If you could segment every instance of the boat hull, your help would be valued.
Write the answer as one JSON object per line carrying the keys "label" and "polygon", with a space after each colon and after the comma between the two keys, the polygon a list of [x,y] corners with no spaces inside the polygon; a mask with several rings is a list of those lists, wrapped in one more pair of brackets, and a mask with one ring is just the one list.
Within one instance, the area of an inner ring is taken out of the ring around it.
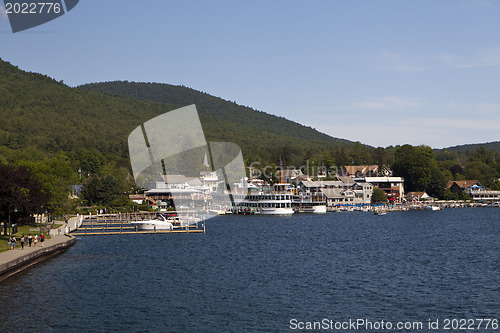
{"label": "boat hull", "polygon": [[171,230],[175,228],[173,224],[171,222],[165,221],[142,221],[138,222],[132,222],[133,225],[137,226],[138,231],[139,230]]}
{"label": "boat hull", "polygon": [[313,206],[307,207],[303,210],[307,213],[309,213],[322,214],[327,212],[326,205],[315,205],[317,206]]}
{"label": "boat hull", "polygon": [[293,209],[290,207],[286,207],[288,208],[261,208],[260,210],[260,214],[265,215],[290,215],[294,213]]}

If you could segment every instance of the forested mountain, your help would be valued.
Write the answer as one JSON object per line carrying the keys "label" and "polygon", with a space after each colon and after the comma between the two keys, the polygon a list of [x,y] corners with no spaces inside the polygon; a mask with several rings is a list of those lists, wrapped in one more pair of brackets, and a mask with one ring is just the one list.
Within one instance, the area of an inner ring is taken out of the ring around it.
{"label": "forested mountain", "polygon": [[[294,122],[245,107],[188,88],[165,85],[132,84],[128,83],[104,84],[89,85],[81,89],[71,88],[44,75],[25,72],[6,62],[0,61],[0,106],[3,120],[0,124],[0,146],[12,149],[31,147],[41,151],[50,152],[64,151],[73,154],[80,148],[95,150],[109,158],[127,158],[127,137],[132,129],[155,116],[181,106],[196,104],[208,141],[227,141],[239,144],[247,158],[264,162],[276,162],[281,149],[301,160],[307,153],[312,154],[329,149],[334,145],[338,147],[353,145],[349,141],[334,138]],[[154,87],[153,92],[161,91],[162,98],[154,98],[146,94],[149,87]],[[174,93],[170,103],[163,100],[168,93],[165,89]],[[101,93],[89,90],[99,87],[108,94]],[[132,92],[117,93],[122,89],[126,91],[128,86]],[[120,87],[115,92],[111,87]]]}
{"label": "forested mountain", "polygon": [[334,138],[309,127],[304,126],[295,122],[241,105],[187,87],[156,83],[139,83],[123,81],[115,81],[83,85],[79,87],[80,89],[101,91],[109,94],[127,96],[140,100],[158,102],[181,106],[196,104],[198,110],[200,114],[221,119],[225,122],[229,122],[254,129],[258,131],[262,131],[303,140],[323,141],[330,144],[347,144],[352,142],[346,140]]}
{"label": "forested mountain", "polygon": [[[471,154],[478,149],[478,148],[483,147],[489,150],[497,152],[500,152],[500,141],[496,141],[494,142],[485,143],[473,144],[469,144],[454,146],[446,148],[445,149],[449,151],[451,151],[463,153],[469,153]],[[500,132],[499,135],[500,137]]]}
{"label": "forested mountain", "polygon": [[[142,101],[166,103],[180,107],[195,104],[199,113],[208,140],[220,140],[232,142],[239,144],[247,160],[266,162],[276,162],[280,155],[289,160],[286,162],[300,164],[308,152],[314,155],[334,148],[351,146],[353,142],[342,139],[334,138],[309,127],[304,126],[295,122],[241,105],[186,87],[155,83],[139,83],[123,81],[115,81],[82,85],[79,89],[99,91],[115,96],[128,96]],[[290,158],[284,155],[291,154]]]}

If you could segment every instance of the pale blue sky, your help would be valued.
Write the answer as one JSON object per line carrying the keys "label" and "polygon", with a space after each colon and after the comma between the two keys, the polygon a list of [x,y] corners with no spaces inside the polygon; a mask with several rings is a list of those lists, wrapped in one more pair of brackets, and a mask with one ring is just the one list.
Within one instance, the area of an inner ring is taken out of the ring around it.
{"label": "pale blue sky", "polygon": [[330,135],[377,146],[404,144],[425,144],[438,148],[460,144],[496,141],[500,140],[500,1],[477,0],[387,1],[284,0],[250,1],[82,0],[73,10],[58,19],[27,31],[13,34],[4,14],[0,13],[0,57],[25,70],[43,73],[72,86],[92,82],[122,80],[181,84],[313,127]]}

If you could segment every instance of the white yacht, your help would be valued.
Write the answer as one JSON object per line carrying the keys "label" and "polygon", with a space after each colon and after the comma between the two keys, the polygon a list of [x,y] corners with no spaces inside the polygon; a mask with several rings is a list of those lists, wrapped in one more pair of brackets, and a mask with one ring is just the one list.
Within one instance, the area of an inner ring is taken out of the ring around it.
{"label": "white yacht", "polygon": [[187,223],[183,223],[178,217],[167,217],[163,215],[159,215],[154,219],[141,221],[131,222],[132,225],[137,226],[137,230],[172,230],[175,228],[183,227]]}

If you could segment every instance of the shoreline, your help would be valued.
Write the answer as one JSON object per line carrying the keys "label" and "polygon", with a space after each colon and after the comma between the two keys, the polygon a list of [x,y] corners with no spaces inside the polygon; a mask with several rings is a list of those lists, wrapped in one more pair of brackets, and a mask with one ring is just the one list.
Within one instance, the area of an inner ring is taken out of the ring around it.
{"label": "shoreline", "polygon": [[12,276],[38,263],[42,262],[59,254],[66,250],[76,242],[76,238],[71,235],[59,235],[57,236],[52,236],[52,238],[45,241],[45,246],[30,247],[25,246],[24,250],[18,248],[0,253],[0,283]]}

